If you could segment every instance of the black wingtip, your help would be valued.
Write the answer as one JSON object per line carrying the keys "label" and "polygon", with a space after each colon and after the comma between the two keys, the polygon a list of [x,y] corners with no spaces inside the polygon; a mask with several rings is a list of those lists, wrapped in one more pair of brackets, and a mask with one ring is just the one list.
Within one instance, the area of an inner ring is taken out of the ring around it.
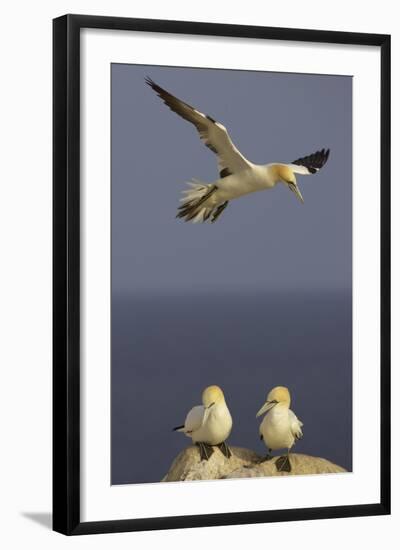
{"label": "black wingtip", "polygon": [[330,149],[323,148],[310,155],[295,160],[293,163],[294,164],[306,167],[312,175],[315,173],[325,165],[327,161],[330,154]]}
{"label": "black wingtip", "polygon": [[151,77],[147,76],[146,76],[144,80],[146,81],[144,82],[154,90],[158,87],[156,83],[153,81]]}
{"label": "black wingtip", "polygon": [[330,150],[329,148],[325,149],[322,149],[321,153],[322,155],[324,165],[325,164],[329,158]]}
{"label": "black wingtip", "polygon": [[145,83],[152,88],[155,93],[165,102],[166,102],[166,97],[172,95],[156,83],[148,76],[146,76],[145,79]]}
{"label": "black wingtip", "polygon": [[173,431],[176,431],[180,429],[184,428],[184,425],[180,425],[182,426],[175,427],[171,430]]}
{"label": "black wingtip", "polygon": [[160,92],[165,92],[165,90],[158,85],[151,77],[147,76],[145,78],[145,83],[149,86],[158,94],[162,93]]}

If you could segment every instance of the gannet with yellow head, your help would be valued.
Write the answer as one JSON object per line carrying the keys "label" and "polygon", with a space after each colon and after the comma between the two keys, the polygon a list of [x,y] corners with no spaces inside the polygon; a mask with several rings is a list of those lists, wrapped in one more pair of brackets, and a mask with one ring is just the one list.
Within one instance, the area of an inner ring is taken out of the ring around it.
{"label": "gannet with yellow head", "polygon": [[271,459],[270,451],[286,448],[288,454],[277,459],[276,464],[278,471],[282,471],[291,472],[291,466],[289,456],[289,452],[295,442],[303,436],[302,428],[303,424],[290,409],[291,397],[288,388],[281,386],[277,386],[270,391],[264,404],[257,413],[256,418],[267,413],[260,425],[259,430],[260,436],[267,447],[268,453],[265,460]]}
{"label": "gannet with yellow head", "polygon": [[172,111],[194,125],[202,142],[217,156],[219,176],[213,183],[204,183],[194,179],[189,184],[190,188],[183,191],[185,195],[178,209],[177,217],[185,221],[214,223],[232,200],[251,193],[272,188],[281,183],[288,187],[300,201],[304,202],[302,195],[297,184],[295,174],[308,175],[317,173],[327,162],[329,155],[329,149],[322,149],[312,154],[287,163],[255,164],[246,159],[233,143],[226,128],[219,122],[179,99],[158,85],[150,78],[146,78],[146,82]]}
{"label": "gannet with yellow head", "polygon": [[228,409],[222,389],[219,386],[214,385],[206,387],[202,394],[202,405],[195,406],[189,412],[186,417],[184,425],[174,428],[174,430],[182,432],[188,437],[199,447],[201,460],[208,460],[214,451],[213,446],[218,446],[223,454],[229,459],[231,456],[231,451],[225,442],[231,433],[232,425],[232,418]]}
{"label": "gannet with yellow head", "polygon": [[282,164],[275,164],[271,166],[271,171],[275,173],[275,177],[277,181],[282,183],[286,185],[298,198],[303,204],[305,202],[297,184],[296,178],[294,170],[290,165]]}

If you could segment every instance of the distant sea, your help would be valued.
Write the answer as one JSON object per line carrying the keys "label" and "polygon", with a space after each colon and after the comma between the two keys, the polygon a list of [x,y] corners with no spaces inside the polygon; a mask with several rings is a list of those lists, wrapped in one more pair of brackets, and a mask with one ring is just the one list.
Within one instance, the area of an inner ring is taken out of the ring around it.
{"label": "distant sea", "polygon": [[112,301],[112,484],[159,482],[176,456],[191,441],[180,433],[172,432],[172,427],[182,424],[190,407],[201,403],[202,388],[216,383],[223,388],[234,422],[229,444],[251,448],[262,455],[266,450],[258,435],[259,420],[254,416],[264,402],[268,391],[276,385],[286,385],[292,393],[291,407],[304,424],[304,438],[296,444],[294,451],[322,457],[352,470],[352,322],[351,293],[343,291],[295,292],[266,293],[254,291],[250,294],[238,292],[182,293],[127,295],[114,295]]}

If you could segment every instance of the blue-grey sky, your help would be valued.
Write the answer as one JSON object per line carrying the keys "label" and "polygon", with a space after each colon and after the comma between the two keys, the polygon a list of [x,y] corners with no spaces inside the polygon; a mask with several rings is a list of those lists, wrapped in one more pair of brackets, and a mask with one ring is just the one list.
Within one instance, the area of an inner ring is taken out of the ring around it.
{"label": "blue-grey sky", "polygon": [[[113,293],[152,291],[247,287],[288,290],[309,289],[351,289],[351,199],[352,77],[127,65],[112,64],[112,261]],[[315,176],[297,177],[305,201],[303,205],[283,186],[232,201],[217,223],[192,225],[175,219],[180,193],[192,177],[211,183],[217,177],[216,158],[200,141],[194,127],[169,110],[144,82],[146,75],[175,95],[220,121],[226,126],[235,144],[248,159],[257,163],[288,162],[324,147],[331,149],[331,155],[325,167]]]}

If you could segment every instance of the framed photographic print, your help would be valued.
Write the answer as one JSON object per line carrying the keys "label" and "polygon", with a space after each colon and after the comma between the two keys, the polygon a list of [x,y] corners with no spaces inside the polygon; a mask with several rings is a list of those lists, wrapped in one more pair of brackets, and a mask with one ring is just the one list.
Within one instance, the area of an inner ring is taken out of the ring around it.
{"label": "framed photographic print", "polygon": [[54,529],[67,535],[387,514],[390,510],[390,36],[383,35],[73,15],[54,19]]}

